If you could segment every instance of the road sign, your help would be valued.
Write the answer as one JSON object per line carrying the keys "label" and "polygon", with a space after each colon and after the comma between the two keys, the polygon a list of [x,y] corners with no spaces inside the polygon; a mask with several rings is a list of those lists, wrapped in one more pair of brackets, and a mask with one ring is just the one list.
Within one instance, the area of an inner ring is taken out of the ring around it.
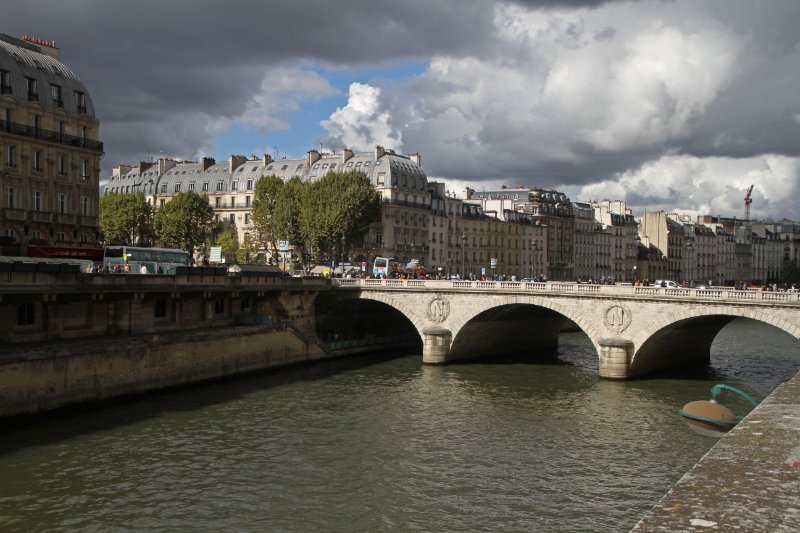
{"label": "road sign", "polygon": [[222,257],[221,256],[222,248],[220,247],[212,247],[210,248],[210,252],[209,261],[212,262],[217,262],[217,263],[221,262]]}

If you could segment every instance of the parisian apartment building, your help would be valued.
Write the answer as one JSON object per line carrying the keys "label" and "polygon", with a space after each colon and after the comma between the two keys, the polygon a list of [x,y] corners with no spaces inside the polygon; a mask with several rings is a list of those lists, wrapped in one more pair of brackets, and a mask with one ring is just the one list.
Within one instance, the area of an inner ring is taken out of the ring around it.
{"label": "parisian apartment building", "polygon": [[[785,261],[798,261],[799,226],[794,223],[751,222],[745,227],[741,220],[663,212],[643,213],[638,221],[629,206],[621,199],[574,203],[563,192],[535,187],[504,187],[494,190],[449,191],[444,183],[428,179],[418,153],[404,155],[378,145],[374,151],[359,153],[346,149],[337,154],[310,150],[301,158],[244,157],[236,154],[219,163],[211,157],[192,162],[167,159],[115,167],[103,193],[108,194],[141,192],[155,209],[163,207],[173,196],[187,190],[207,194],[218,226],[234,232],[240,243],[253,236],[251,209],[256,183],[261,176],[274,175],[286,180],[296,176],[303,180],[317,180],[329,172],[358,170],[365,174],[381,195],[381,216],[360,240],[346,243],[338,253],[341,260],[357,266],[371,265],[375,257],[390,257],[423,265],[434,275],[582,281],[623,282],[663,279],[721,284],[744,280],[776,280]],[[274,258],[264,250],[265,259],[280,265],[311,251],[294,249],[287,244]]]}
{"label": "parisian apartment building", "polygon": [[103,155],[103,144],[99,140],[99,125],[90,95],[83,83],[60,59],[60,51],[53,42],[25,36],[19,39],[0,33],[0,159],[0,190],[2,194],[2,208],[0,212],[0,254],[11,256],[73,257],[101,260],[98,219],[100,180],[100,160]]}

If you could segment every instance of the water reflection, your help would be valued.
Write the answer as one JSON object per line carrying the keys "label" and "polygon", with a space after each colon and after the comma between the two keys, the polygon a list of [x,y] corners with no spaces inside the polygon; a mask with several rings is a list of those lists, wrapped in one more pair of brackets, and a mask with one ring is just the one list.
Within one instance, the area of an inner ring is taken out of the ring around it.
{"label": "water reflection", "polygon": [[4,431],[0,452],[0,528],[7,530],[102,529],[288,531],[416,530],[459,531],[535,530],[546,531],[617,531],[629,529],[716,441],[690,431],[676,413],[688,401],[708,398],[712,384],[726,382],[762,398],[800,367],[798,341],[773,328],[737,320],[725,328],[712,347],[712,362],[702,377],[684,371],[624,383],[597,379],[596,353],[582,334],[562,334],[558,358],[423,367],[420,356],[355,358],[164,393]]}

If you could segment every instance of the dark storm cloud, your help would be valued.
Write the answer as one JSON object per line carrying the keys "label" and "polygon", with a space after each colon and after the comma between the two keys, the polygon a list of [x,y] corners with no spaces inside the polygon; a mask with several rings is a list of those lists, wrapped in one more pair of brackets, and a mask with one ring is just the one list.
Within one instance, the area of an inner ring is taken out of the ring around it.
{"label": "dark storm cloud", "polygon": [[25,34],[56,41],[61,51],[61,59],[85,82],[93,99],[108,152],[104,164],[141,156],[152,148],[152,135],[146,134],[148,121],[155,132],[162,130],[165,123],[180,123],[190,134],[167,138],[161,149],[169,154],[192,154],[209,144],[210,135],[200,135],[207,123],[236,116],[257,96],[262,80],[273,67],[307,59],[332,66],[363,66],[406,58],[426,57],[433,53],[460,54],[479,48],[491,34],[491,2],[461,0],[386,2],[355,0],[342,3],[325,0],[277,1],[250,0],[221,2],[216,0],[169,1],[157,0],[120,1],[116,0],[6,0],[0,8],[1,31],[17,36]]}
{"label": "dark storm cloud", "polygon": [[[800,110],[795,90],[800,84],[800,3],[788,1],[700,0],[696,1],[488,0],[351,0],[235,1],[7,0],[0,5],[0,32],[57,40],[63,62],[85,81],[94,102],[106,148],[104,176],[114,164],[160,155],[191,157],[212,149],[215,136],[235,123],[274,131],[285,126],[288,111],[332,94],[336,89],[312,68],[359,69],[413,60],[430,65],[421,75],[350,93],[351,105],[328,116],[326,146],[364,149],[381,143],[408,151],[422,151],[428,174],[446,179],[581,187],[594,194],[624,194],[634,183],[640,200],[650,205],[675,201],[671,191],[684,190],[700,207],[717,196],[734,198],[741,184],[729,182],[737,171],[725,158],[749,158],[741,172],[764,174],[761,205],[782,208],[800,192],[794,158],[800,156]],[[705,183],[695,190],[692,175],[701,166]],[[648,185],[655,178],[663,188]],[[800,215],[795,205],[786,210]]]}

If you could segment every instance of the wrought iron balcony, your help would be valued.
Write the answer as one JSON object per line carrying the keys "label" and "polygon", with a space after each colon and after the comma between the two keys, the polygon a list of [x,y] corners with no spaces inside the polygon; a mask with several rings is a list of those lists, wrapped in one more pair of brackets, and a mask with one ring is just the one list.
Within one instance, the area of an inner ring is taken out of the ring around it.
{"label": "wrought iron balcony", "polygon": [[0,132],[4,132],[20,136],[33,138],[68,146],[83,148],[88,150],[103,153],[103,144],[102,142],[35,127],[19,123],[0,120]]}

